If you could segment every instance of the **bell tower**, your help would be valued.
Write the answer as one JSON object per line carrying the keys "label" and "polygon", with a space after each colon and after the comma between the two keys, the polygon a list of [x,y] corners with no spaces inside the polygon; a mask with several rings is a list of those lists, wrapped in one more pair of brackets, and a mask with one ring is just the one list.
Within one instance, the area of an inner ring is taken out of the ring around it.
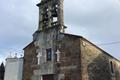
{"label": "bell tower", "polygon": [[[56,71],[55,68],[56,64],[55,66],[56,61],[59,61],[59,57],[60,51],[59,52],[60,46],[61,34],[59,33],[64,33],[65,31],[64,21],[63,14],[63,0],[40,0],[42,1],[38,4],[37,5],[39,8],[39,23],[37,31],[33,34],[33,40],[35,47],[35,51],[37,54],[37,56],[36,56],[38,60],[38,64],[37,65],[39,66],[38,71],[39,71],[38,76],[39,74],[39,79],[41,79],[45,80],[45,78],[50,77],[51,79],[49,80],[53,80],[55,72]],[[32,73],[35,75],[36,75],[36,73]],[[35,76],[32,77],[35,78]],[[43,76],[46,75],[48,76]],[[47,69],[44,69],[45,68]]]}
{"label": "bell tower", "polygon": [[63,1],[65,0],[40,0],[42,1],[38,4],[37,5],[39,8],[39,23],[37,31],[33,34],[33,39],[35,46],[40,50],[37,50],[37,53],[40,53],[45,52],[46,49],[53,49],[51,50],[55,53],[59,47],[60,33],[64,33],[65,31],[64,21],[63,6]]}
{"label": "bell tower", "polygon": [[[40,73],[39,75],[41,79],[41,76],[43,79],[47,77],[47,76],[43,76],[44,75],[48,75],[48,76],[48,78],[51,74],[53,78],[53,74],[55,74],[55,65],[56,61],[59,61],[59,57],[60,51],[59,52],[60,46],[60,41],[62,38],[60,33],[64,33],[65,31],[63,10],[63,0],[40,0],[42,1],[38,4],[37,5],[39,8],[39,23],[37,31],[33,34],[33,40],[35,47],[36,50],[35,51],[37,54],[38,62],[37,60],[38,64],[37,64],[40,68],[38,69]],[[45,68],[47,69],[44,69]]]}
{"label": "bell tower", "polygon": [[43,31],[49,29],[47,28],[55,27],[58,31],[63,32],[64,32],[64,24],[63,9],[63,0],[40,0],[42,1],[38,4],[37,5],[39,8],[39,24],[38,31]]}
{"label": "bell tower", "polygon": [[[36,56],[38,60],[37,62],[38,62],[37,66],[39,66],[38,71],[39,71],[38,76],[39,74],[39,79],[47,80],[45,79],[49,77],[52,78],[49,80],[53,80],[56,69],[55,67],[56,67],[55,63],[60,60],[59,59],[60,50],[59,52],[61,45],[60,47],[60,42],[63,36],[61,38],[61,33],[64,33],[65,31],[63,10],[63,0],[40,0],[42,1],[38,4],[37,5],[39,8],[39,23],[37,31],[33,34],[33,40],[35,48],[35,52],[37,53],[37,56]],[[33,78],[35,78],[36,73],[34,73]],[[32,71],[34,72],[34,70]],[[47,76],[44,76],[45,75]]]}

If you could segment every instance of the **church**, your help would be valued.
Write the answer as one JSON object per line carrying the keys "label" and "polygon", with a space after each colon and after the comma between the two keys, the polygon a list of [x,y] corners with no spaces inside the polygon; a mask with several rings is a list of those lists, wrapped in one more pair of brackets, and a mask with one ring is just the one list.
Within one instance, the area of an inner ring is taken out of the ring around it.
{"label": "church", "polygon": [[38,28],[33,35],[33,41],[24,48],[23,69],[23,80],[120,80],[120,61],[112,56],[108,53],[97,46],[93,44],[93,43],[81,36],[65,33],[65,29],[67,28],[64,24],[64,19],[63,0],[41,0],[41,2],[37,5],[39,9],[39,24]]}

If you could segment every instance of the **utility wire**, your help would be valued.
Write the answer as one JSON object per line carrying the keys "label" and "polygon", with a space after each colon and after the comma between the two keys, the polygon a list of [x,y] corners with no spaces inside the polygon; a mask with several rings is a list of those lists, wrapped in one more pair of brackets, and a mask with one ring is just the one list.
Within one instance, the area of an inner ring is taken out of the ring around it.
{"label": "utility wire", "polygon": [[97,44],[98,46],[107,45],[119,44],[120,44],[120,41],[116,42],[105,43]]}

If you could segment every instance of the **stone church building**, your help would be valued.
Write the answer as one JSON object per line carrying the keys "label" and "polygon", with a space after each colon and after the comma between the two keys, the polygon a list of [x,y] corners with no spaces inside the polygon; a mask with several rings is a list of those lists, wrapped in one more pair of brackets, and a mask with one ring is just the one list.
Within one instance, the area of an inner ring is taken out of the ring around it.
{"label": "stone church building", "polygon": [[115,58],[89,41],[83,37],[81,36],[69,34],[65,33],[65,28],[67,28],[64,24],[63,5],[63,0],[40,0],[42,1],[38,4],[37,5],[39,8],[39,25],[37,30],[33,35],[33,41],[28,45],[24,48],[24,52],[23,75],[23,80],[120,80],[120,61]]}

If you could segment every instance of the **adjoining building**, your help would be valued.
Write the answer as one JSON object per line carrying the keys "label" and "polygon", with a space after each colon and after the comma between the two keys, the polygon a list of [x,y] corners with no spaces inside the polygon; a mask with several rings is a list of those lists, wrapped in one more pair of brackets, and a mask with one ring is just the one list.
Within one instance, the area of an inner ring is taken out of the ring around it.
{"label": "adjoining building", "polygon": [[18,58],[17,56],[13,57],[9,56],[6,60],[5,71],[4,80],[22,80],[23,68],[23,58]]}
{"label": "adjoining building", "polygon": [[1,63],[0,68],[0,80],[4,80],[4,77],[5,67],[3,63]]}
{"label": "adjoining building", "polygon": [[42,1],[38,4],[37,5],[39,8],[39,24],[38,29],[33,35],[33,41],[28,45],[24,48],[24,57],[23,76],[23,80],[120,80],[120,61],[115,58],[108,53],[98,47],[86,39],[84,37],[70,34],[65,33],[65,30],[66,26],[64,25],[63,6],[63,0],[40,0]]}

